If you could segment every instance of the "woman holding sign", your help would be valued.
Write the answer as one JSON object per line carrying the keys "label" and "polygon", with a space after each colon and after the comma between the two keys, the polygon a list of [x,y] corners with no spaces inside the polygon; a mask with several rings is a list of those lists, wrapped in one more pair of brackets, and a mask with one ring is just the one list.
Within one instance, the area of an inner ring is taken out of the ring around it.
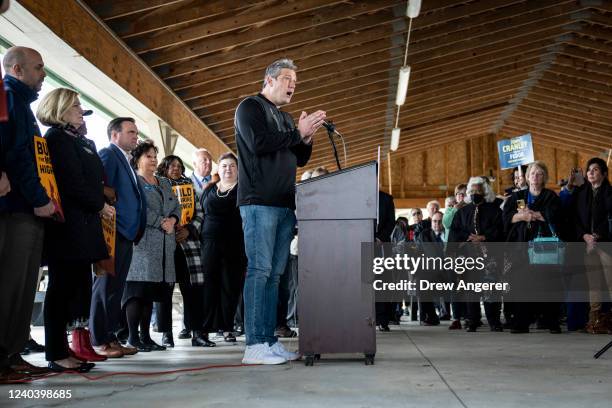
{"label": "woman holding sign", "polygon": [[225,331],[224,341],[234,342],[233,327],[234,318],[246,269],[246,259],[241,218],[239,210],[236,205],[237,197],[238,170],[237,159],[232,153],[224,153],[218,160],[220,181],[205,189],[202,195],[202,206],[204,210],[204,222],[201,235],[203,263],[203,269],[205,274],[204,285],[204,332]]}
{"label": "woman holding sign", "polygon": [[[101,217],[113,217],[114,208],[106,204],[103,189],[103,166],[93,142],[85,137],[83,116],[92,113],[83,111],[77,93],[69,89],[61,88],[52,91],[43,98],[38,108],[36,116],[41,123],[50,127],[45,136],[48,156],[52,165],[64,216],[64,222],[50,221],[46,224],[45,239],[45,250],[48,263],[49,280],[44,307],[46,358],[52,371],[76,370],[80,372],[88,372],[95,364],[84,361],[102,361],[106,358],[96,354],[90,344],[87,323],[91,298],[92,274],[92,263],[109,257],[102,232]],[[70,324],[76,327],[73,333],[73,352],[67,347],[66,328]],[[38,149],[45,151],[45,147],[42,143]]]}
{"label": "woman holding sign", "polygon": [[[189,333],[193,332],[192,346],[206,346],[208,341],[201,335],[203,299],[201,287],[191,285],[190,276],[201,272],[201,259],[199,233],[203,219],[203,214],[200,202],[197,200],[192,180],[184,175],[185,167],[181,159],[173,154],[164,158],[157,169],[157,175],[168,178],[181,206],[181,221],[176,227],[176,239],[177,245],[174,255],[176,278],[180,288],[183,299],[184,321],[185,328]],[[172,301],[168,302],[155,302],[157,330],[163,333],[162,342],[164,346],[174,347],[174,342],[172,330]],[[173,291],[173,286],[168,290]]]}

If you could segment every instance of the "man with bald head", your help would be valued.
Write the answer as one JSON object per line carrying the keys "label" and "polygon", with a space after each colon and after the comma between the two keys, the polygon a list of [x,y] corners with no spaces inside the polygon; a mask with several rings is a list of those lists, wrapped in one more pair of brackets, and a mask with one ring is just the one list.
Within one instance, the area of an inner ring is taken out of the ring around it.
{"label": "man with bald head", "polygon": [[37,99],[45,77],[44,63],[40,54],[33,49],[22,47],[11,47],[3,59],[3,67],[6,74],[3,79],[5,91],[7,95],[8,121],[0,124],[1,161],[11,183],[11,191],[5,196],[0,198],[0,382],[14,381],[15,377],[30,377],[46,373],[48,369],[31,366],[22,359],[19,354],[29,337],[29,329],[41,258],[44,228],[42,218],[49,218],[57,211],[40,182],[37,171],[34,150],[34,136],[42,135],[29,105]]}

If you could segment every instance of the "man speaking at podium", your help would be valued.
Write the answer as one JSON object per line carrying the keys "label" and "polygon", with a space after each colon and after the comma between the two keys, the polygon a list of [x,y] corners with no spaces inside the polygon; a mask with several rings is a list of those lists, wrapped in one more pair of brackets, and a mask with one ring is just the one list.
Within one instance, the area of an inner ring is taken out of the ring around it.
{"label": "man speaking at podium", "polygon": [[296,167],[306,165],[312,153],[312,136],[324,122],[326,114],[320,110],[310,114],[302,111],[296,128],[293,117],[277,108],[290,102],[296,87],[296,67],[290,59],[279,59],[266,68],[262,93],[244,99],[237,107],[235,115],[235,128],[239,167],[238,200],[244,231],[245,249],[248,261],[244,292],[246,348],[242,363],[247,364],[280,364],[300,358],[298,354],[286,350],[275,336],[277,301],[280,276],[284,271],[295,224],[295,189]]}

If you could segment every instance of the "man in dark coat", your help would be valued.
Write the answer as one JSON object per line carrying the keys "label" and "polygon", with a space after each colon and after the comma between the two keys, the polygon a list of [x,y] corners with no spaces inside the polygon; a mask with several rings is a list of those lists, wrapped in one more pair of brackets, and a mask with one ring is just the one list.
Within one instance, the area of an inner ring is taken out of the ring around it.
{"label": "man in dark coat", "polygon": [[6,53],[3,63],[6,74],[3,80],[7,98],[9,120],[0,124],[0,160],[11,182],[11,191],[0,199],[0,382],[20,380],[49,371],[26,363],[19,357],[29,337],[30,324],[42,252],[44,231],[42,217],[51,217],[57,210],[42,186],[37,172],[34,148],[34,136],[42,136],[29,105],[37,99],[45,77],[44,63],[38,51],[23,47],[12,47]]}

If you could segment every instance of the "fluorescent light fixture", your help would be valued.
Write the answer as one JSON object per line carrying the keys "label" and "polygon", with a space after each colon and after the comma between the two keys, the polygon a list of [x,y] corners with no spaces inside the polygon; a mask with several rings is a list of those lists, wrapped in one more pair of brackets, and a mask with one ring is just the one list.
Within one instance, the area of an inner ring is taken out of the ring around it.
{"label": "fluorescent light fixture", "polygon": [[403,105],[405,102],[407,93],[410,74],[411,69],[410,66],[405,66],[400,69],[399,74],[399,78],[396,99],[396,105],[399,106]]}
{"label": "fluorescent light fixture", "polygon": [[399,128],[393,128],[391,135],[391,141],[390,148],[392,151],[396,151],[398,149],[401,129]]}
{"label": "fluorescent light fixture", "polygon": [[409,0],[407,8],[407,15],[410,19],[415,18],[419,15],[421,6],[421,0]]}

